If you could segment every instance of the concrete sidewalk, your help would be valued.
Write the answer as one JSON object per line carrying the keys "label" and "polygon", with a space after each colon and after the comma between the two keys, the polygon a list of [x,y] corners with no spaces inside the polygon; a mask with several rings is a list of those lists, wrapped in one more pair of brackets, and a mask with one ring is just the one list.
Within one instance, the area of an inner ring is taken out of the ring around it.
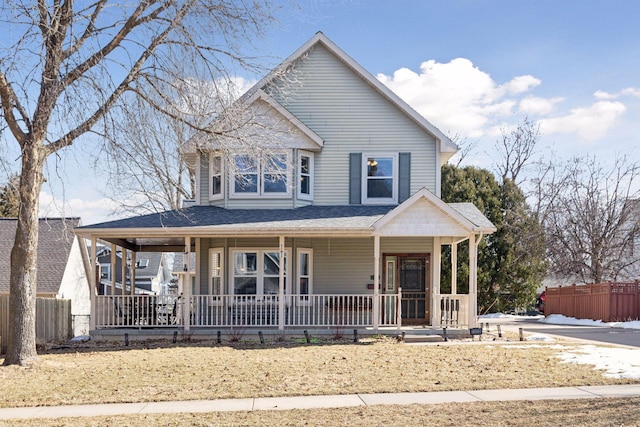
{"label": "concrete sidewalk", "polygon": [[0,420],[42,418],[111,416],[116,415],[165,413],[189,413],[301,409],[318,408],[332,408],[380,405],[431,404],[453,402],[458,403],[488,401],[544,400],[585,399],[640,396],[640,384],[627,385],[570,387],[556,388],[515,389],[437,392],[339,395],[259,398],[209,400],[85,405],[69,406],[10,408],[0,408]]}

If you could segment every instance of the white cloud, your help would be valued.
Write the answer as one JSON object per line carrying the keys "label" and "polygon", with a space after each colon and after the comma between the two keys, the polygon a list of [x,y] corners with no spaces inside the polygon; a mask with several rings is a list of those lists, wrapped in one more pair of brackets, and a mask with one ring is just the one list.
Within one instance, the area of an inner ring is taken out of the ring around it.
{"label": "white cloud", "polygon": [[594,140],[603,137],[608,131],[614,127],[619,117],[626,111],[626,107],[621,102],[605,101],[598,101],[588,107],[576,108],[571,110],[569,114],[563,116],[545,119],[540,120],[541,128],[542,132],[546,135],[557,133],[575,133],[585,140]]}
{"label": "white cloud", "polygon": [[526,115],[545,115],[550,113],[554,111],[558,103],[564,101],[564,97],[548,98],[544,98],[532,96],[528,96],[520,100],[519,105],[519,111]]}
{"label": "white cloud", "polygon": [[624,88],[621,92],[621,95],[626,95],[633,96],[639,98],[640,98],[640,89],[630,87],[625,89]]}
{"label": "white cloud", "polygon": [[538,79],[530,75],[526,75],[522,76],[518,76],[514,78],[509,82],[502,86],[507,90],[507,93],[514,94],[518,94],[526,92],[541,84],[541,80]]}
{"label": "white cloud", "polygon": [[616,99],[623,96],[640,97],[640,89],[629,87],[616,93],[600,90],[592,94],[597,100],[590,105],[581,105],[567,112],[558,112],[559,104],[568,100],[563,96],[538,97],[531,92],[542,84],[541,80],[531,75],[516,76],[499,85],[488,73],[481,70],[467,58],[456,58],[447,63],[440,63],[434,60],[429,60],[422,63],[418,72],[405,68],[398,69],[390,76],[378,73],[377,78],[426,118],[446,133],[466,138],[495,137],[499,129],[525,115],[533,116],[540,122],[543,135],[560,134],[575,134],[576,142],[593,140],[603,137],[617,125],[618,119],[626,110],[626,106]]}
{"label": "white cloud", "polygon": [[605,91],[599,90],[595,92],[594,95],[597,99],[601,99],[606,100],[613,99],[617,98],[617,95],[610,93],[609,93]]}
{"label": "white cloud", "polygon": [[497,84],[488,73],[482,71],[466,58],[456,58],[447,63],[439,63],[434,60],[429,60],[421,64],[419,74],[406,68],[402,68],[394,72],[392,76],[378,74],[377,78],[420,113],[446,133],[459,134],[463,137],[478,138],[485,133],[487,125],[498,118],[512,115],[519,101],[509,96],[522,94],[541,84],[540,80],[530,75],[518,76],[501,85]]}
{"label": "white cloud", "polygon": [[605,91],[599,90],[594,93],[594,96],[599,99],[609,100],[612,99],[616,99],[622,96],[630,96],[640,98],[640,89],[638,89],[633,87],[629,87],[624,89],[617,93],[610,93]]}
{"label": "white cloud", "polygon": [[63,202],[45,191],[42,191],[40,195],[40,208],[39,217],[80,217],[84,225],[117,219],[112,214],[120,204],[116,201],[105,198],[94,200],[84,200],[76,198],[70,199]]}

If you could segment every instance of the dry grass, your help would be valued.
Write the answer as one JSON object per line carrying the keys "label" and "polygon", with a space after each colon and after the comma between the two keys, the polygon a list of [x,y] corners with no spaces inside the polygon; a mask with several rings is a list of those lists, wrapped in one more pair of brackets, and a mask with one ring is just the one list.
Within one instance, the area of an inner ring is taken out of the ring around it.
{"label": "dry grass", "polygon": [[0,425],[44,427],[55,426],[77,427],[90,425],[96,427],[127,426],[136,427],[151,426],[214,426],[225,425],[270,426],[430,426],[541,426],[588,426],[593,427],[614,426],[637,426],[640,419],[640,398],[548,401],[492,402],[461,403],[432,405],[380,406],[331,409],[323,409],[192,414],[170,414],[76,418],[16,420]]}
{"label": "dry grass", "polygon": [[104,403],[333,394],[433,391],[571,386],[624,383],[630,381],[608,379],[588,365],[565,364],[553,357],[561,351],[555,346],[536,345],[515,346],[501,343],[447,344],[413,346],[382,339],[359,343],[339,343],[297,344],[289,342],[216,344],[211,342],[166,344],[156,342],[134,343],[128,348],[115,345],[101,347],[73,348],[42,354],[37,365],[27,368],[12,366],[0,368],[0,407]]}

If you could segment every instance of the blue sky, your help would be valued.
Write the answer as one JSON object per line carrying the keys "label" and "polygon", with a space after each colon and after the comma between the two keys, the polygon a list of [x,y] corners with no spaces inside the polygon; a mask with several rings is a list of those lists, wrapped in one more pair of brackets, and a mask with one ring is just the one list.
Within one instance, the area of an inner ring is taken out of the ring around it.
{"label": "blue sky", "polygon": [[[500,128],[518,123],[525,116],[540,122],[542,133],[540,156],[552,152],[561,158],[588,153],[606,161],[624,153],[637,162],[640,139],[640,1],[605,1],[543,0],[529,1],[325,0],[302,0],[300,10],[290,9],[286,0],[281,0],[285,6],[281,14],[281,25],[272,27],[258,49],[273,56],[273,64],[286,58],[320,30],[364,67],[390,87],[445,133],[465,137],[479,143],[470,162],[490,169],[493,145]],[[100,201],[100,182],[96,182],[95,196],[77,195],[68,186],[66,198],[71,204],[65,215],[82,215],[84,224],[106,219],[106,204]],[[60,199],[62,194],[45,195],[45,200]]]}

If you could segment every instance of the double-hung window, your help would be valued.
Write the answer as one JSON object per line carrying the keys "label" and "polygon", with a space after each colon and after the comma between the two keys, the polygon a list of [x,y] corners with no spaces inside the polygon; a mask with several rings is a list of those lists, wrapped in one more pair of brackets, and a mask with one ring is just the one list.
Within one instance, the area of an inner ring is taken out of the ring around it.
{"label": "double-hung window", "polygon": [[259,158],[249,154],[238,154],[233,156],[234,168],[232,190],[232,196],[237,197],[283,197],[290,196],[291,192],[291,155],[288,153],[275,153],[263,158]]}
{"label": "double-hung window", "polygon": [[223,248],[213,248],[209,250],[209,275],[208,294],[212,296],[212,302],[220,302],[220,296],[224,293],[223,286],[224,263],[223,262]]}
{"label": "double-hung window", "polygon": [[219,199],[223,197],[223,182],[224,177],[223,172],[223,163],[222,156],[218,155],[210,155],[209,169],[210,181],[209,183],[210,187],[209,193],[210,200]]}
{"label": "double-hung window", "polygon": [[309,302],[309,297],[313,292],[313,285],[312,280],[313,276],[312,265],[312,249],[301,249],[303,248],[297,250],[297,292],[299,295],[299,299],[301,303]]}
{"label": "double-hung window", "polygon": [[[279,295],[280,261],[280,252],[276,249],[272,250],[266,249],[249,249],[247,250],[236,250],[232,251],[233,266],[232,265],[233,279],[233,293],[236,295]],[[286,250],[284,259],[285,293],[286,291],[288,250]]]}
{"label": "double-hung window", "polygon": [[364,153],[362,157],[362,204],[395,204],[398,200],[398,158],[397,154],[368,154]]}
{"label": "double-hung window", "polygon": [[299,199],[312,200],[313,198],[313,188],[314,166],[314,160],[313,153],[300,150],[298,158],[298,180],[297,195]]}

